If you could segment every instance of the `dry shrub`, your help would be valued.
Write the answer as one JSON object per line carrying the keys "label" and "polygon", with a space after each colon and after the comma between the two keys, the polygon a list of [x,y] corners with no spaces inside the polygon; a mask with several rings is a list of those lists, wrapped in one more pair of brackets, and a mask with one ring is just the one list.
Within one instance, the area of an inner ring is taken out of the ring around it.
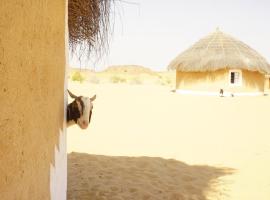
{"label": "dry shrub", "polygon": [[111,83],[125,83],[128,81],[126,79],[119,76],[112,76],[110,80]]}
{"label": "dry shrub", "polygon": [[73,73],[71,78],[73,82],[74,81],[79,81],[81,84],[85,79],[79,71],[77,71]]}

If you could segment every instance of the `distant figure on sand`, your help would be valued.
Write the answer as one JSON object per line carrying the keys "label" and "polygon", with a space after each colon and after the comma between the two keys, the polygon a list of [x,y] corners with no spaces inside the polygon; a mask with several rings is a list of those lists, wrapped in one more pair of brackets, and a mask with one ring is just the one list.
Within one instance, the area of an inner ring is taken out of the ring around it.
{"label": "distant figure on sand", "polygon": [[79,96],[79,97],[73,94],[68,90],[70,97],[75,99],[72,103],[68,104],[67,108],[66,117],[67,127],[76,124],[82,129],[86,129],[88,126],[91,120],[91,117],[93,108],[93,104],[92,102],[96,99],[96,95],[90,98],[89,97]]}
{"label": "distant figure on sand", "polygon": [[220,89],[220,97],[224,97],[224,90],[222,89]]}

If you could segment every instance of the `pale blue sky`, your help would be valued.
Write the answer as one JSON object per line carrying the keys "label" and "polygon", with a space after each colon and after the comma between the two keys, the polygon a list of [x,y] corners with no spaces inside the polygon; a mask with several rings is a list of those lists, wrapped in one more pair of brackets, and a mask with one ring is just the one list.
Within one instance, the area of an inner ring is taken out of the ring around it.
{"label": "pale blue sky", "polygon": [[[270,62],[270,0],[125,0],[129,2],[136,2],[137,5],[116,2],[116,12],[113,39],[111,39],[109,55],[104,57],[102,61],[95,64],[95,66],[89,63],[87,67],[91,68],[95,67],[98,70],[102,70],[110,65],[134,64],[144,66],[156,70],[165,70],[170,61],[176,56],[200,39],[213,31],[218,27],[224,32],[244,42],[256,50]],[[77,61],[73,58],[71,65],[79,65]]]}

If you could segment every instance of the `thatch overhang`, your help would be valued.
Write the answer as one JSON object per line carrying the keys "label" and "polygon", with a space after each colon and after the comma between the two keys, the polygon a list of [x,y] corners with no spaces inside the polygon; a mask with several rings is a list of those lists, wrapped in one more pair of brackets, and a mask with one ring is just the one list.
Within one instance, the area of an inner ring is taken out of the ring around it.
{"label": "thatch overhang", "polygon": [[205,37],[200,40],[188,49],[179,55],[169,64],[168,69],[171,70],[176,70],[186,72],[196,72],[215,71],[221,69],[243,69],[251,71],[257,71],[264,74],[270,74],[270,66],[264,58],[260,54],[250,47],[244,43],[224,33],[217,29],[214,33],[212,33]]}
{"label": "thatch overhang", "polygon": [[80,48],[80,54],[88,54],[93,51],[99,54],[104,51],[106,51],[108,44],[108,36],[111,30],[110,23],[110,18],[112,15],[112,11],[114,0],[68,0],[68,18],[69,40],[69,45],[72,52],[74,53],[76,49]]}

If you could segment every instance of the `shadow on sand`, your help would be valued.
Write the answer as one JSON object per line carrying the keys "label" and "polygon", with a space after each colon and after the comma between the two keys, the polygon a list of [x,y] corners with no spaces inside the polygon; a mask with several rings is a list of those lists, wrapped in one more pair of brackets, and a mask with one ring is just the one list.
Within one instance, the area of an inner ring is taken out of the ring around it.
{"label": "shadow on sand", "polygon": [[165,159],[157,157],[122,157],[94,155],[82,153],[70,153],[68,156],[68,199],[71,200],[129,200],[145,200],[149,199],[154,200],[206,200],[209,193],[214,192],[216,187],[219,183],[219,177],[232,174],[234,170],[227,168],[220,168],[205,166],[189,165],[179,161],[171,159]]}

